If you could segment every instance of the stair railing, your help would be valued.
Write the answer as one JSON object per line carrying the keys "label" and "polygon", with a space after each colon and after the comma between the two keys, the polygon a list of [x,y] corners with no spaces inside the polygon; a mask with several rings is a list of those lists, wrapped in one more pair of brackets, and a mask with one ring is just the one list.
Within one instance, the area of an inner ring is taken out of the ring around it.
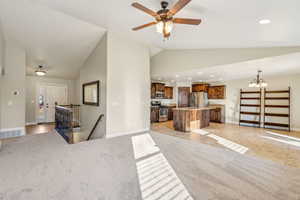
{"label": "stair railing", "polygon": [[94,126],[93,127],[93,128],[90,133],[87,139],[88,140],[90,140],[93,134],[99,123],[102,119],[104,116],[104,114],[101,114],[98,118]]}

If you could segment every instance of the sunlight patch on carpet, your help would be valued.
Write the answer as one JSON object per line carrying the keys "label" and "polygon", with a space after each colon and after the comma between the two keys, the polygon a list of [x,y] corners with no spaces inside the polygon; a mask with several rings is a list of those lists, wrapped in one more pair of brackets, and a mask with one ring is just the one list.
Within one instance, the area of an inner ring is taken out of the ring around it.
{"label": "sunlight patch on carpet", "polygon": [[149,134],[142,134],[144,135],[132,136],[132,143],[135,157],[137,161],[136,164],[138,177],[143,200],[193,200],[185,187],[181,181],[178,177],[166,158],[160,151],[160,150],[156,145],[152,138]]}

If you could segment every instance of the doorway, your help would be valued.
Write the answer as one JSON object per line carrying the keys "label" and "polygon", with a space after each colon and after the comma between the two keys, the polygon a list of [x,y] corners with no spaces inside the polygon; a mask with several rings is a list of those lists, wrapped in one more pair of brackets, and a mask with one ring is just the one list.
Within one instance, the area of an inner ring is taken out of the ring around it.
{"label": "doorway", "polygon": [[39,85],[37,89],[37,122],[40,123],[51,123],[55,122],[55,106],[58,105],[67,105],[68,103],[68,87],[65,85],[59,85],[55,84],[55,85],[50,84],[48,85]]}

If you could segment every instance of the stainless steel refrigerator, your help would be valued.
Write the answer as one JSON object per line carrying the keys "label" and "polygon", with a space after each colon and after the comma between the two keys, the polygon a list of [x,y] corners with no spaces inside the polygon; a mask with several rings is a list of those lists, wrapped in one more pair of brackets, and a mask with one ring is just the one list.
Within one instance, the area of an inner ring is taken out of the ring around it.
{"label": "stainless steel refrigerator", "polygon": [[208,106],[208,94],[205,92],[192,92],[190,96],[190,106],[193,107],[204,107]]}

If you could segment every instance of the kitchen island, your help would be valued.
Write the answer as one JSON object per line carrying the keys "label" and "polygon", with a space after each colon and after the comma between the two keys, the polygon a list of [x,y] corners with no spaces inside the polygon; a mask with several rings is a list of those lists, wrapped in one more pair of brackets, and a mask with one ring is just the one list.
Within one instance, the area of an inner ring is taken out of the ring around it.
{"label": "kitchen island", "polygon": [[210,110],[214,108],[206,107],[202,107],[198,108],[192,107],[185,107],[183,108],[173,108],[173,123],[174,129],[178,131],[189,132],[195,129],[199,129],[204,128],[209,126],[210,118]]}

